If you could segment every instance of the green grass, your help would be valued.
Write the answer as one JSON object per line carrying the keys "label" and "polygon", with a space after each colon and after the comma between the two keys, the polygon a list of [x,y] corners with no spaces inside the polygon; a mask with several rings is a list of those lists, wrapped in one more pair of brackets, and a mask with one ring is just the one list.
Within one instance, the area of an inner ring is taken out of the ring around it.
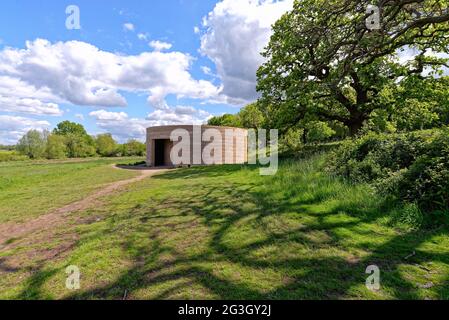
{"label": "green grass", "polygon": [[105,184],[135,176],[135,172],[124,171],[110,169],[112,164],[120,162],[126,163],[141,160],[141,158],[113,158],[111,159],[100,159],[40,161],[19,161],[0,163],[0,223],[11,221],[21,221],[41,215],[75,201],[82,199]]}
{"label": "green grass", "polygon": [[[403,299],[449,299],[449,238],[447,229],[409,231],[407,227],[395,225],[393,217],[402,209],[375,195],[367,185],[350,185],[323,172],[323,157],[310,160],[282,163],[278,175],[271,177],[260,177],[257,168],[244,166],[199,167],[174,171],[145,180],[128,187],[125,192],[107,198],[105,206],[81,213],[62,226],[29,239],[17,239],[17,245],[5,253],[0,251],[0,270],[5,270],[0,278],[0,297],[10,299],[121,299],[125,296],[129,299]],[[65,267],[76,264],[81,270],[81,290],[71,292],[65,288]],[[381,273],[381,290],[372,293],[365,287],[366,267],[373,264],[379,266]]]}

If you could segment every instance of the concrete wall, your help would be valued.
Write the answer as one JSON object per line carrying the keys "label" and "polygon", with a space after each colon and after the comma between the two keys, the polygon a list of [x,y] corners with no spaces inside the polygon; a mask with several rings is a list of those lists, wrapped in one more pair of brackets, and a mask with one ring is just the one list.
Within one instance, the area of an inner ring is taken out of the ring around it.
{"label": "concrete wall", "polygon": [[[225,127],[203,126],[199,127],[185,125],[181,126],[172,126],[152,127],[147,129],[147,166],[154,166],[155,159],[154,155],[155,151],[155,145],[154,140],[161,139],[166,139],[170,140],[172,132],[177,129],[184,129],[190,134],[190,164],[194,165],[199,164],[204,165],[211,161],[213,154],[209,157],[202,158],[203,151],[211,150],[214,146],[218,149],[220,145],[220,141],[202,141],[204,137],[204,133],[209,129],[216,130],[221,133],[222,139],[221,152],[223,156],[219,157],[219,151],[216,155],[218,159],[214,164],[242,164],[248,161],[247,155],[248,141],[247,142],[248,131],[245,129]],[[170,159],[170,155],[171,149],[179,142],[170,142],[168,147],[166,147],[164,157],[167,165],[172,166]],[[195,163],[194,154],[194,150],[200,150],[200,155],[198,159],[201,163]],[[194,133],[200,136],[201,142],[194,141]],[[234,139],[231,140],[229,136],[226,139],[226,133],[234,135]]]}

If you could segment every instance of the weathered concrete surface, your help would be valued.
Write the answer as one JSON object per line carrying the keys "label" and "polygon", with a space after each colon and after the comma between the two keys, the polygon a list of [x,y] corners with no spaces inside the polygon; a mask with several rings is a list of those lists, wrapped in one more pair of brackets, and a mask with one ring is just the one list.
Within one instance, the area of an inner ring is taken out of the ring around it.
{"label": "weathered concrete surface", "polygon": [[[214,164],[242,164],[248,161],[247,151],[248,147],[248,130],[239,128],[226,127],[204,126],[181,125],[179,126],[170,126],[152,127],[147,129],[147,166],[151,167],[155,166],[156,155],[155,144],[155,140],[166,140],[166,145],[164,152],[164,162],[166,166],[173,166],[170,156],[172,148],[180,142],[167,141],[171,139],[171,133],[177,129],[186,130],[190,136],[190,165],[206,165],[212,157],[216,156],[220,159]],[[222,137],[222,141],[203,141],[205,131],[210,129],[215,130],[220,133]],[[207,152],[214,148],[221,149],[221,157]],[[194,152],[199,150],[200,157],[194,157]],[[200,140],[194,139],[195,134],[200,135]],[[206,158],[201,157],[206,147]]]}

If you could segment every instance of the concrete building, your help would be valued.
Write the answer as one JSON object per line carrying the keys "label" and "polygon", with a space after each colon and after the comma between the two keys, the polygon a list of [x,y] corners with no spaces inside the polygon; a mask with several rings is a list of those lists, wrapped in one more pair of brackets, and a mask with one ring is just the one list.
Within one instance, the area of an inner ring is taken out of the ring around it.
{"label": "concrete building", "polygon": [[[242,164],[248,161],[247,151],[248,147],[248,131],[245,129],[226,127],[181,125],[179,126],[171,126],[151,127],[147,129],[147,166],[151,167],[191,165],[226,164]],[[184,159],[181,164],[175,158],[176,156]],[[174,155],[173,160],[171,156],[172,150]],[[183,147],[187,143],[188,147]]]}

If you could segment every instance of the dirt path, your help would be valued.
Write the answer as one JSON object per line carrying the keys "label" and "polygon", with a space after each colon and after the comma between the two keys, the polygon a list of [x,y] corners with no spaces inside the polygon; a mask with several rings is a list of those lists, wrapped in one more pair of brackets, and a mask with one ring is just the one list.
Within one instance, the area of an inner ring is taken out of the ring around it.
{"label": "dirt path", "polygon": [[[27,234],[35,232],[43,229],[61,224],[69,214],[79,211],[82,211],[101,204],[100,198],[113,193],[128,185],[142,180],[153,175],[166,171],[167,169],[133,169],[132,170],[140,171],[140,175],[130,179],[118,181],[107,185],[102,189],[94,193],[79,201],[70,204],[55,210],[49,213],[23,223],[5,223],[0,226],[0,246],[10,239],[17,239]],[[123,170],[123,169],[112,166],[118,170]]]}

